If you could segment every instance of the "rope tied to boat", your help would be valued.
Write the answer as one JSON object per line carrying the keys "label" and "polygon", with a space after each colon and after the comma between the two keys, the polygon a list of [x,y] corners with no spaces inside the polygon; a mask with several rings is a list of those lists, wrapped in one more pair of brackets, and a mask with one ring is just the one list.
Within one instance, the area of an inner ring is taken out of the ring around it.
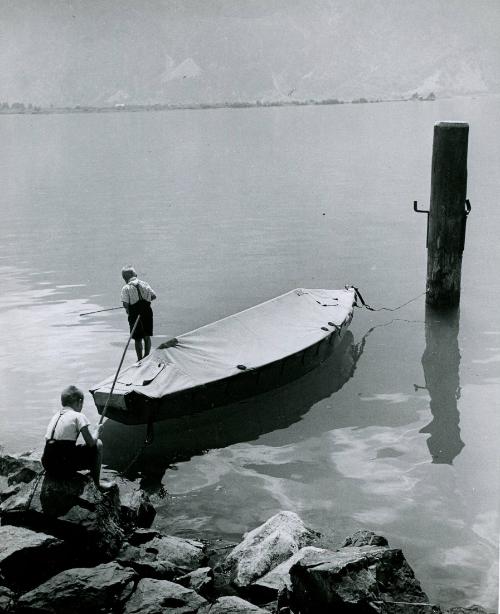
{"label": "rope tied to boat", "polygon": [[423,292],[417,296],[394,308],[384,307],[375,308],[366,303],[359,290],[357,287],[351,286],[356,292],[356,298],[360,300],[361,306],[370,311],[376,312],[377,311],[392,311],[390,312],[396,311],[427,294],[427,290]]}

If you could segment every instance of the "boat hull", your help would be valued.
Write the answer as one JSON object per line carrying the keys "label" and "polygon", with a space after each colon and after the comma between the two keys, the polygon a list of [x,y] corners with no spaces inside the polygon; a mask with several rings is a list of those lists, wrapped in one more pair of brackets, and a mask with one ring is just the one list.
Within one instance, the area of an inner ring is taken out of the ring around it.
{"label": "boat hull", "polygon": [[[299,378],[318,366],[329,357],[340,342],[347,327],[343,326],[313,344],[297,352],[262,366],[242,371],[237,374],[185,390],[173,393],[161,398],[150,398],[134,391],[125,396],[112,394],[105,413],[107,417],[124,424],[133,425],[143,424],[177,418],[239,401],[275,389]],[[93,392],[94,400],[98,411],[101,415],[109,397],[108,393]]]}

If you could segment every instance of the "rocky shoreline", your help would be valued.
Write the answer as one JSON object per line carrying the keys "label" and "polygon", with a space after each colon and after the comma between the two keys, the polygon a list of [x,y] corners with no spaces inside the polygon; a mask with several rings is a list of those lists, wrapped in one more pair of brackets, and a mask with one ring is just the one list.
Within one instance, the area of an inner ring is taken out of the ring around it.
{"label": "rocky shoreline", "polygon": [[294,512],[281,511],[245,535],[239,544],[222,547],[214,541],[186,539],[160,533],[152,528],[156,512],[148,496],[136,483],[117,476],[113,488],[104,494],[97,490],[88,476],[80,473],[70,480],[57,481],[45,475],[40,462],[33,454],[0,455],[0,613],[91,614],[156,614],[167,612],[178,614],[244,614],[248,613],[303,614],[339,613],[390,614],[488,614],[480,607],[442,609],[438,604],[431,604],[400,549],[391,548],[384,537],[364,529],[348,537],[338,550],[323,548],[320,534],[306,526]]}

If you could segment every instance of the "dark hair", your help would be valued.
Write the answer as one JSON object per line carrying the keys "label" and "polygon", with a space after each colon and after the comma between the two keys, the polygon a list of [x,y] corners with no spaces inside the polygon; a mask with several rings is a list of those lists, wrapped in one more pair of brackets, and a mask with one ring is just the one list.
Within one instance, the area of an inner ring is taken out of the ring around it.
{"label": "dark hair", "polygon": [[70,385],[62,391],[61,396],[61,402],[63,406],[71,406],[84,399],[84,395],[82,391],[75,386],[74,385]]}

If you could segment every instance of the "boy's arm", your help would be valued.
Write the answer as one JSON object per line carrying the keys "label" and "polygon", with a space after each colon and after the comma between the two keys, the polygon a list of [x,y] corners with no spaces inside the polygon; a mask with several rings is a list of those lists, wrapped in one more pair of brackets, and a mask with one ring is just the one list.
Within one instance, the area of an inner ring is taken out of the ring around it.
{"label": "boy's arm", "polygon": [[80,431],[86,444],[90,447],[95,447],[96,445],[96,440],[91,434],[89,430],[88,426],[84,426]]}
{"label": "boy's arm", "polygon": [[82,427],[80,432],[87,446],[93,447],[97,445],[97,441],[103,426],[102,424],[98,425],[94,437],[90,432],[88,425]]}
{"label": "boy's arm", "polygon": [[127,285],[125,285],[122,289],[121,294],[121,298],[122,304],[127,313],[129,315],[130,297],[129,291]]}

